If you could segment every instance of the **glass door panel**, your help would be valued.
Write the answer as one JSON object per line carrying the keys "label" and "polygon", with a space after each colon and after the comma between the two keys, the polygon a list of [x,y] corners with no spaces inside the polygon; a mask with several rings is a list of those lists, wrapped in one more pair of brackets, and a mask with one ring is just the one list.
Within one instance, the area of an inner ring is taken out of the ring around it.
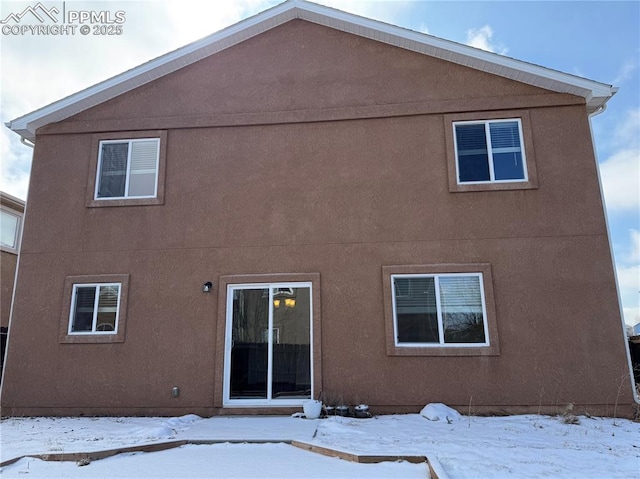
{"label": "glass door panel", "polygon": [[262,289],[233,289],[233,296],[231,336],[232,342],[230,357],[231,362],[230,381],[230,399],[246,399],[267,398],[268,374],[268,353],[269,345],[267,332],[269,323],[269,288]]}
{"label": "glass door panel", "polygon": [[311,340],[312,304],[310,283],[274,283],[251,285],[229,285],[227,300],[227,323],[225,363],[225,405],[298,405],[312,396],[312,345]]}
{"label": "glass door panel", "polygon": [[272,288],[273,302],[273,314],[272,333],[273,355],[272,395],[273,399],[302,399],[311,397],[310,333],[310,288],[306,287]]}

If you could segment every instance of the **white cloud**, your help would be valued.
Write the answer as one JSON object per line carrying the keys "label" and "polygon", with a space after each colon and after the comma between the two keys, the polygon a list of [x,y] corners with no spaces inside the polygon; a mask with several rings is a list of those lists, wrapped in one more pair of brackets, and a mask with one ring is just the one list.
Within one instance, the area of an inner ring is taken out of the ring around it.
{"label": "white cloud", "polygon": [[631,78],[633,73],[637,67],[637,60],[629,60],[624,63],[616,76],[611,82],[612,85],[616,86],[621,84],[625,82]]}
{"label": "white cloud", "polygon": [[626,323],[633,325],[640,321],[638,317],[640,313],[640,307],[638,306],[640,298],[640,263],[626,267],[618,265],[616,268],[617,272],[618,284],[620,290],[620,294],[623,306],[624,318]]}
{"label": "white cloud", "polygon": [[614,133],[614,143],[621,147],[636,149],[640,149],[640,108],[627,111],[623,119],[616,127]]}
{"label": "white cloud", "polygon": [[415,1],[394,0],[392,1],[374,1],[352,0],[312,0],[318,3],[333,8],[358,15],[382,21],[388,23],[396,24],[401,18],[403,14],[407,9],[411,8]]}
{"label": "white cloud", "polygon": [[601,175],[606,204],[608,210],[640,210],[640,150],[634,149],[617,151],[600,165]]}
{"label": "white cloud", "polygon": [[626,324],[630,326],[634,326],[640,322],[640,307],[623,307],[623,312]]}
{"label": "white cloud", "polygon": [[629,210],[640,210],[640,109],[635,109],[627,112],[622,121],[615,125],[611,133],[611,140],[615,150],[600,166],[601,176],[607,209],[612,211]]}
{"label": "white cloud", "polygon": [[628,254],[618,259],[616,266],[616,271],[623,307],[625,323],[633,325],[640,321],[640,230],[631,229],[629,232],[629,241]]}
{"label": "white cloud", "polygon": [[[240,0],[220,2],[204,2],[197,0],[182,0],[178,2],[174,1],[153,3],[156,7],[160,28],[153,30],[159,41],[163,36],[167,44],[162,53],[180,47],[216,32],[239,21],[269,8],[282,2],[275,0]],[[171,32],[171,40],[167,42],[167,31]]]}
{"label": "white cloud", "polygon": [[617,267],[617,271],[618,281],[621,289],[627,290],[634,291],[637,296],[640,291],[640,264],[635,264],[635,265],[624,267],[625,266]]}
{"label": "white cloud", "polygon": [[466,44],[473,47],[481,49],[486,51],[498,53],[504,55],[509,50],[502,45],[495,44],[491,41],[494,33],[493,29],[488,25],[484,25],[483,27],[476,29],[471,29],[467,31],[467,39]]}
{"label": "white cloud", "polygon": [[5,128],[0,128],[0,190],[22,199],[26,199],[29,180],[32,150],[20,143],[17,136]]}

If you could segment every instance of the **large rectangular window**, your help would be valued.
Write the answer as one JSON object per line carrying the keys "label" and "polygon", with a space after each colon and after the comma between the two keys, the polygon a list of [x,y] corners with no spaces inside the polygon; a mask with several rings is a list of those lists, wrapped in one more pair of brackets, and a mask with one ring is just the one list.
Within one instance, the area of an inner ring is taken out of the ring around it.
{"label": "large rectangular window", "polygon": [[471,121],[457,122],[453,123],[454,131],[457,177],[458,184],[510,182],[527,182],[527,169],[523,145],[522,128],[520,119],[501,119],[488,121]]}
{"label": "large rectangular window", "polygon": [[158,175],[160,144],[160,138],[141,138],[143,139],[120,140],[108,140],[100,142],[95,195],[95,199],[153,198],[157,196],[158,186]]}
{"label": "large rectangular window", "polygon": [[392,275],[393,314],[396,346],[488,346],[489,342],[487,325],[482,273],[452,273],[440,274]]}
{"label": "large rectangular window", "polygon": [[118,282],[108,284],[73,284],[72,300],[68,330],[68,334],[117,334],[121,286]]}

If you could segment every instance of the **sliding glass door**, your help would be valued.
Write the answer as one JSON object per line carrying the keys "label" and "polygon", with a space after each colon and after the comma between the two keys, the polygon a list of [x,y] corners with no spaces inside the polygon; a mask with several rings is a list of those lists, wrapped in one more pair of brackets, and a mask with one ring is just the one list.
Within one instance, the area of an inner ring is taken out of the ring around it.
{"label": "sliding glass door", "polygon": [[312,397],[311,283],[273,283],[271,284],[229,285],[227,292],[227,317],[225,347],[225,379],[224,406],[281,406],[300,405],[303,401]]}

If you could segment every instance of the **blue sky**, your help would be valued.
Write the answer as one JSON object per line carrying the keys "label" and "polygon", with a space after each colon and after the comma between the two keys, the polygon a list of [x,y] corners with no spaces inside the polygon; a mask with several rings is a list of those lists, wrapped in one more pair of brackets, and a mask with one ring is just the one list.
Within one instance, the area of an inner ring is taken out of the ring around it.
{"label": "blue sky", "polygon": [[[325,0],[318,3],[498,53],[619,87],[619,92],[609,101],[607,110],[592,120],[625,318],[629,325],[640,321],[640,2],[559,1],[472,1],[466,2]],[[0,35],[0,81],[1,119],[3,123],[223,28],[281,2],[254,0],[227,0],[205,4],[188,0],[162,1],[70,1],[65,4],[67,9],[102,11],[125,11],[124,34],[112,37]],[[17,135],[2,127],[0,131],[0,189],[21,198],[26,198],[31,150],[20,144]],[[4,2],[0,4],[0,19],[38,2]],[[62,2],[43,2],[44,7],[62,7]]]}

